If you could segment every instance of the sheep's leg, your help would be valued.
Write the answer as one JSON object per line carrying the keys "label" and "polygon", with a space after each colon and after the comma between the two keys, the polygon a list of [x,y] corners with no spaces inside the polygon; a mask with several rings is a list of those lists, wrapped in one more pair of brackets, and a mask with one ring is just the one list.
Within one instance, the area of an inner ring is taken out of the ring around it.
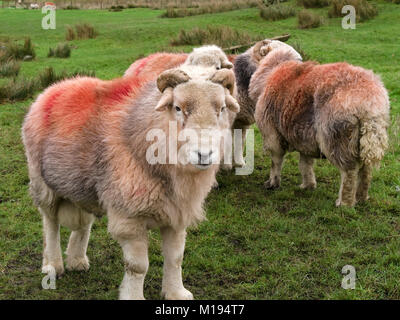
{"label": "sheep's leg", "polygon": [[369,199],[368,192],[371,183],[372,177],[372,166],[368,165],[364,165],[360,170],[358,174],[358,184],[356,198],[358,202],[364,202],[368,200]]}
{"label": "sheep's leg", "polygon": [[268,189],[275,189],[280,187],[281,177],[281,172],[285,153],[286,152],[282,149],[278,149],[274,150],[271,150],[271,167],[269,180],[266,181],[264,185]]}
{"label": "sheep's leg", "polygon": [[60,226],[55,215],[50,214],[48,211],[42,208],[39,208],[43,218],[43,229],[44,249],[43,254],[42,273],[46,273],[50,274],[55,271],[58,276],[62,275],[64,272],[64,268],[61,249],[60,242]]}
{"label": "sheep's leg", "polygon": [[66,268],[69,270],[87,271],[89,268],[89,260],[86,254],[88,244],[90,235],[91,228],[94,221],[94,216],[90,214],[84,213],[90,217],[86,224],[82,224],[80,229],[72,231],[69,240],[68,246],[66,251],[67,255],[66,264]]}
{"label": "sheep's leg", "polygon": [[342,206],[354,207],[356,200],[356,196],[358,176],[358,168],[351,170],[344,171],[346,170],[341,170],[341,185],[339,193],[339,197],[336,201],[336,206]]}
{"label": "sheep's leg", "polygon": [[125,268],[125,272],[123,280],[120,286],[120,290],[119,299],[124,300],[144,300],[143,289],[145,276],[146,276],[149,264],[148,255],[148,237],[144,238],[139,238],[119,241],[123,251]]}
{"label": "sheep's leg", "polygon": [[149,266],[148,253],[148,236],[147,225],[143,220],[130,217],[129,214],[122,213],[111,208],[108,212],[108,230],[114,239],[118,241],[122,248],[124,259],[125,272],[123,280],[120,286],[119,298],[122,300],[144,300],[143,290],[144,280]]}
{"label": "sheep's leg", "polygon": [[240,128],[237,128],[241,130],[241,134],[233,134],[234,140],[234,166],[237,167],[241,167],[245,166],[245,162],[243,157],[246,141],[247,132],[248,126],[244,126]]}
{"label": "sheep's leg", "polygon": [[300,186],[301,189],[315,189],[316,187],[316,181],[314,172],[313,167],[314,163],[314,159],[310,157],[305,156],[304,154],[300,153],[299,167],[302,177],[302,183]]}
{"label": "sheep's leg", "polygon": [[172,227],[161,228],[161,233],[163,241],[163,248],[164,264],[163,273],[164,271],[162,286],[162,294],[165,299],[170,300],[193,300],[193,294],[184,288],[182,280],[182,272],[181,267],[183,258],[185,243],[186,231],[184,230],[175,231]]}

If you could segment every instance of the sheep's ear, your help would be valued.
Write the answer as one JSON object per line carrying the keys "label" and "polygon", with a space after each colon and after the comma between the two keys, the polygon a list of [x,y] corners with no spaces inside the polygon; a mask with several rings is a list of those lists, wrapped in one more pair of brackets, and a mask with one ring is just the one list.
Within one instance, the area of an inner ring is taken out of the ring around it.
{"label": "sheep's ear", "polygon": [[226,60],[223,60],[221,64],[221,68],[231,69],[233,68],[233,64],[230,62]]}
{"label": "sheep's ear", "polygon": [[271,47],[269,45],[271,44],[271,40],[263,40],[256,43],[253,49],[253,56],[257,62],[258,61],[259,61],[271,51]]}
{"label": "sheep's ear", "polygon": [[186,82],[190,80],[190,78],[184,71],[177,69],[169,69],[171,70],[167,70],[160,74],[157,80],[157,85],[160,92],[165,92],[163,91],[167,88],[173,88],[175,87],[179,84]]}
{"label": "sheep's ear", "polygon": [[238,113],[240,110],[240,106],[234,97],[228,93],[227,93],[225,97],[225,102],[227,107],[233,112]]}
{"label": "sheep's ear", "polygon": [[171,88],[166,88],[163,93],[160,100],[155,108],[155,111],[160,111],[158,112],[164,111],[173,104],[173,89]]}
{"label": "sheep's ear", "polygon": [[235,85],[235,78],[234,74],[232,70],[225,69],[221,69],[214,73],[214,74],[209,80],[215,83],[221,84],[223,87],[229,90],[230,94],[233,94],[233,92]]}

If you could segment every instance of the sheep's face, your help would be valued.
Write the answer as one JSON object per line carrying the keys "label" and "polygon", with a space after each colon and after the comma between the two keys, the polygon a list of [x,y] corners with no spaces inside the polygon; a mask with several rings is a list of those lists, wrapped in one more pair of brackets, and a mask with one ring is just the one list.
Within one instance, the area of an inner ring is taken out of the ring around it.
{"label": "sheep's face", "polygon": [[219,47],[212,45],[214,46],[206,46],[194,49],[192,54],[191,52],[186,62],[190,65],[197,65],[209,67],[213,67],[217,70],[224,68],[230,69],[233,68],[233,65],[228,59],[224,52]]}
{"label": "sheep's face", "polygon": [[[170,120],[169,125],[171,130],[171,125],[176,127],[177,155],[177,164],[189,170],[205,170],[209,168],[213,165],[219,164],[220,160],[221,139],[227,126],[228,116],[227,108],[237,112],[239,107],[236,101],[232,96],[228,88],[233,88],[234,84],[234,79],[232,71],[226,70],[228,73],[221,71],[215,74],[209,79],[189,79],[186,72],[184,76],[181,70],[167,70],[167,75],[172,82],[172,85],[167,87],[163,90],[162,83],[159,78],[158,84],[161,91],[163,91],[163,95],[155,110],[165,112]],[[176,74],[182,79],[186,76],[188,81],[183,81],[174,87],[173,84],[177,82]]]}

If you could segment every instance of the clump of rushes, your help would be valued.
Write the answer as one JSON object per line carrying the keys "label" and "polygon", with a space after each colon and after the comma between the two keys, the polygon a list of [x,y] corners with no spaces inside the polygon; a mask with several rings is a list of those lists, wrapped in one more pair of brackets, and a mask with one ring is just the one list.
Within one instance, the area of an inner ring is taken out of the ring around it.
{"label": "clump of rushes", "polygon": [[15,60],[11,58],[9,58],[9,59],[3,62],[0,62],[0,77],[17,77],[20,69],[20,63]]}
{"label": "clump of rushes", "polygon": [[74,30],[71,26],[67,26],[66,33],[66,37],[65,37],[67,41],[71,41],[76,39],[76,34]]}
{"label": "clump of rushes", "polygon": [[297,4],[306,8],[321,8],[329,6],[329,0],[297,0]]}
{"label": "clump of rushes", "polygon": [[76,32],[78,40],[79,39],[89,39],[96,38],[97,34],[98,34],[94,27],[91,25],[87,23],[81,23],[83,24],[79,24],[75,25]]}
{"label": "clump of rushes", "polygon": [[222,47],[226,47],[237,44],[244,44],[249,43],[254,40],[258,39],[260,37],[253,37],[247,33],[241,31],[235,30],[227,26],[222,26],[210,27],[210,26],[204,29],[196,28],[189,30],[182,29],[176,38],[171,39],[170,43],[172,46],[187,45],[193,45],[214,44],[218,45]]}
{"label": "clump of rushes", "polygon": [[23,57],[30,56],[32,57],[32,59],[36,56],[35,52],[34,47],[30,38],[28,37],[24,39],[24,44],[22,45],[18,43],[9,41],[4,45],[3,45],[1,50],[0,51],[0,59],[4,61],[5,60],[7,60],[11,58],[17,60],[21,60],[25,58]]}
{"label": "clump of rushes", "polygon": [[303,60],[303,61],[307,61],[311,60],[311,56],[306,52],[304,50],[299,42],[296,42],[291,45],[301,56]]}
{"label": "clump of rushes", "polygon": [[32,97],[36,89],[37,89],[35,81],[31,79],[21,78],[14,78],[6,83],[0,86],[0,102],[25,100],[26,99]]}
{"label": "clump of rushes", "polygon": [[56,48],[49,48],[48,57],[53,57],[66,58],[70,57],[71,53],[71,47],[67,44],[61,43],[57,45]]}
{"label": "clump of rushes", "polygon": [[296,11],[294,7],[290,6],[286,6],[279,4],[275,4],[273,5],[265,6],[261,6],[260,9],[260,15],[263,19],[271,21],[283,20],[296,15]]}
{"label": "clump of rushes", "polygon": [[79,24],[75,24],[75,31],[73,27],[69,26],[68,25],[66,31],[66,35],[65,37],[67,41],[69,41],[77,39],[89,39],[96,38],[98,34],[98,33],[93,26],[87,23],[83,23]]}
{"label": "clump of rushes", "polygon": [[303,29],[316,28],[322,25],[323,24],[323,20],[321,16],[310,11],[306,10],[303,10],[298,13],[298,28]]}
{"label": "clump of rushes", "polygon": [[46,67],[39,75],[39,81],[41,88],[45,88],[55,83],[68,78],[72,78],[78,76],[82,76],[95,77],[95,72],[91,70],[76,70],[72,72],[68,73],[65,69],[59,73],[58,73],[51,67]]}
{"label": "clump of rushes", "polygon": [[327,15],[331,18],[338,17],[342,17],[343,15],[341,11],[345,5],[350,5],[355,8],[356,16],[356,21],[360,22],[368,20],[378,15],[378,9],[374,5],[369,2],[365,0],[331,0],[331,7]]}

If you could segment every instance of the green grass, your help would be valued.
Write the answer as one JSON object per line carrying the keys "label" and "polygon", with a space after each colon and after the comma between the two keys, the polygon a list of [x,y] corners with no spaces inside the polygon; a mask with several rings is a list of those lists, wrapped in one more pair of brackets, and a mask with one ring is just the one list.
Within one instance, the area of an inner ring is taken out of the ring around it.
{"label": "green grass", "polygon": [[[57,10],[57,30],[41,30],[41,11],[29,10],[0,10],[0,38],[6,36],[21,40],[29,35],[35,45],[36,57],[35,61],[22,63],[20,73],[28,77],[35,76],[49,65],[57,71],[83,69],[95,70],[98,77],[108,79],[120,76],[135,58],[168,47],[171,38],[177,35],[181,29],[190,29],[207,25],[224,25],[253,34],[261,34],[266,37],[287,33],[293,34],[289,43],[298,42],[307,53],[320,62],[346,61],[373,70],[381,76],[390,94],[393,121],[390,152],[386,155],[380,170],[374,173],[370,201],[353,209],[338,209],[334,207],[339,185],[339,171],[326,161],[317,161],[315,169],[318,183],[316,191],[301,191],[297,154],[289,154],[283,171],[282,189],[274,191],[264,191],[263,184],[270,167],[270,159],[262,156],[260,135],[256,129],[255,172],[249,176],[236,176],[230,173],[221,173],[218,177],[220,188],[211,192],[206,204],[208,220],[189,232],[183,266],[184,283],[199,299],[400,299],[400,193],[396,188],[400,183],[400,62],[399,5],[379,2],[379,15],[373,19],[357,25],[357,30],[341,30],[341,18],[327,20],[322,27],[310,30],[297,30],[296,17],[274,22],[266,22],[259,17],[257,9],[251,9],[174,19],[159,19],[161,11],[145,9],[128,9],[121,12],[74,10]],[[20,133],[22,120],[32,100],[0,106],[0,299],[116,299],[123,274],[122,252],[118,244],[107,234],[105,217],[94,224],[88,252],[92,267],[88,273],[68,272],[57,282],[57,290],[42,290],[41,285],[42,275],[40,271],[42,246],[41,219],[28,194],[28,176]],[[91,23],[99,32],[97,39],[77,40],[70,42],[76,47],[70,59],[47,59],[48,49],[65,40],[65,26],[80,22]],[[145,297],[158,299],[161,288],[162,264],[159,232],[151,231],[150,269],[145,282]],[[356,290],[342,290],[341,285],[341,268],[347,264],[353,265],[357,272]],[[68,232],[62,228],[62,247],[66,248]],[[327,8],[312,10],[326,16]]]}

